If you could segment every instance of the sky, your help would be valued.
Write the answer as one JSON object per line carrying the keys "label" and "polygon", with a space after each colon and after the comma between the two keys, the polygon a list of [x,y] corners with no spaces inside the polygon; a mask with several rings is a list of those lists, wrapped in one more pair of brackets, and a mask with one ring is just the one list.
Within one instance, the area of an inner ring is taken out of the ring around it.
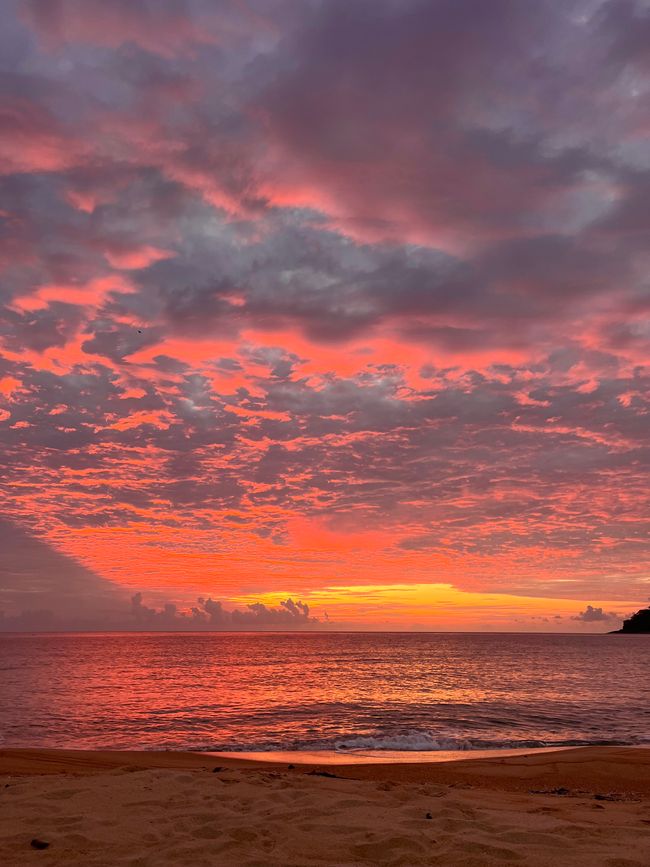
{"label": "sky", "polygon": [[650,599],[649,438],[650,3],[638,0],[154,0],[4,0],[0,50],[0,487],[0,628],[266,628],[607,631]]}

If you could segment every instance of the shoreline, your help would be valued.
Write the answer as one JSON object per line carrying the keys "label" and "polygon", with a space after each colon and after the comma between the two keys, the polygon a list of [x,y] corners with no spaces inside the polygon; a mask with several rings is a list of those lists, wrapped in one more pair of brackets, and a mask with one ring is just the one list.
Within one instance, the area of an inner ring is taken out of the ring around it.
{"label": "shoreline", "polygon": [[451,785],[462,783],[502,790],[526,791],[531,781],[557,788],[608,788],[650,797],[650,747],[620,746],[540,748],[528,750],[458,751],[439,751],[407,757],[401,754],[328,755],[304,752],[242,753],[171,751],[138,751],[31,749],[0,749],[0,776],[93,775],[122,771],[166,770],[205,771],[220,767],[229,770],[298,774],[334,773],[338,777],[349,779],[399,780],[405,782],[434,781]]}
{"label": "shoreline", "polygon": [[322,750],[228,751],[210,751],[206,754],[230,760],[242,760],[274,764],[291,763],[298,765],[317,765],[339,766],[371,764],[423,764],[510,757],[570,750],[573,746],[553,746],[549,747],[473,749],[455,750],[363,750],[359,749],[341,750],[326,749]]}

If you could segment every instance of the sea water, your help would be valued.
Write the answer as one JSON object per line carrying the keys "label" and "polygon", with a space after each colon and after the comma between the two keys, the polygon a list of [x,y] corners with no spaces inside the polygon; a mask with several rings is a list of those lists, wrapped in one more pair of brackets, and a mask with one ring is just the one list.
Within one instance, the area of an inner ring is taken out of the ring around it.
{"label": "sea water", "polygon": [[219,751],[320,750],[464,750],[594,744],[650,744],[650,636],[505,634],[309,633],[0,634],[0,745],[7,747],[49,747],[91,749],[181,749]]}

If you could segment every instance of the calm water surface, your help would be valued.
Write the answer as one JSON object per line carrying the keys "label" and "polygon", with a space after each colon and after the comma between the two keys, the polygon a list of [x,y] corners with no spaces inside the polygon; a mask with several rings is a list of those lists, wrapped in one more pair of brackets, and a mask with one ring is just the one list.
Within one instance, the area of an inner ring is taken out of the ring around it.
{"label": "calm water surface", "polygon": [[593,635],[371,634],[150,634],[0,635],[0,743],[4,746],[221,750],[320,749],[450,749],[594,743],[650,744],[650,637]]}

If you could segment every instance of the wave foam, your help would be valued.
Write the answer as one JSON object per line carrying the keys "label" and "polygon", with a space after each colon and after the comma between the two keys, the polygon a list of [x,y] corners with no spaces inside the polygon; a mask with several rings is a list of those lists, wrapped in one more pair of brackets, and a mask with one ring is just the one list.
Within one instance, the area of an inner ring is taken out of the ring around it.
{"label": "wave foam", "polygon": [[275,752],[280,751],[313,752],[334,750],[343,753],[358,753],[382,751],[400,752],[459,751],[512,749],[529,749],[567,747],[641,745],[650,743],[650,738],[554,738],[544,739],[472,737],[437,731],[423,730],[409,730],[400,732],[357,735],[345,734],[322,740],[288,741],[280,740],[271,742],[255,741],[244,743],[176,744],[174,748],[213,752]]}
{"label": "wave foam", "polygon": [[546,740],[528,739],[506,739],[472,738],[449,735],[427,731],[409,731],[409,732],[372,736],[357,736],[337,739],[332,746],[339,751],[433,751],[464,751],[494,749],[529,749],[567,746],[616,745],[644,743],[646,739],[621,740],[604,738],[582,739],[550,739]]}
{"label": "wave foam", "polygon": [[384,736],[360,736],[337,740],[334,748],[341,751],[362,750],[426,751],[459,750],[470,750],[476,747],[469,739],[454,737],[442,737],[428,732],[415,731]]}

